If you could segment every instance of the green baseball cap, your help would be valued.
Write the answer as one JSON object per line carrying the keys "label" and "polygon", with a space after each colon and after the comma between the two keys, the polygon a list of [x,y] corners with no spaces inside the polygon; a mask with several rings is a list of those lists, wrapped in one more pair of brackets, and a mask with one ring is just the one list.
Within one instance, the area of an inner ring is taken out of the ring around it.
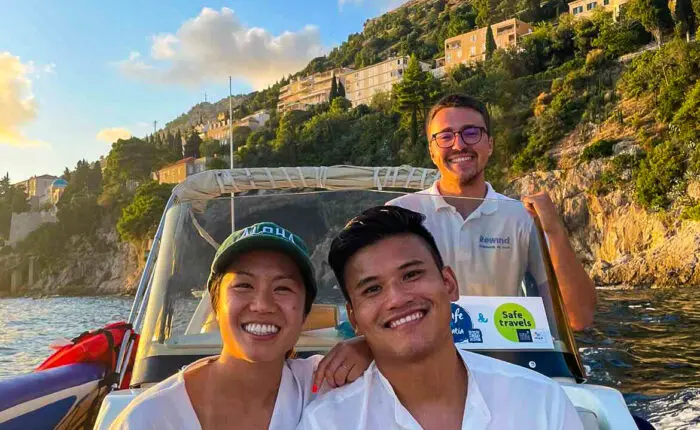
{"label": "green baseball cap", "polygon": [[303,278],[307,294],[306,303],[313,303],[317,293],[317,287],[307,245],[299,236],[272,222],[261,222],[234,232],[220,245],[214,257],[206,287],[211,290],[211,285],[215,276],[223,273],[237,257],[244,253],[257,250],[278,251],[288,255],[297,265]]}

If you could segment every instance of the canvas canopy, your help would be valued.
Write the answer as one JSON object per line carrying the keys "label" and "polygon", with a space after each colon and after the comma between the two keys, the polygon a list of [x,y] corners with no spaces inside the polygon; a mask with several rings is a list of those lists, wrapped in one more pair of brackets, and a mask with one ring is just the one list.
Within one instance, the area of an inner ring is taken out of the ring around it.
{"label": "canvas canopy", "polygon": [[338,165],[336,166],[256,168],[240,168],[221,170],[210,170],[190,176],[173,190],[173,194],[180,200],[207,200],[227,194],[252,190],[304,188],[313,188],[333,190],[348,189],[376,189],[381,190],[386,188],[419,190],[427,188],[440,176],[436,169],[418,168],[409,166],[385,167],[374,167]]}

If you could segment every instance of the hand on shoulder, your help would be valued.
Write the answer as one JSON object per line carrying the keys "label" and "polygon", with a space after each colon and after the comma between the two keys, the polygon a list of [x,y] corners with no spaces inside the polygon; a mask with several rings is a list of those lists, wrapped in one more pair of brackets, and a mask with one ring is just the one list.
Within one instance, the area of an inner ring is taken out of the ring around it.
{"label": "hand on shoulder", "polygon": [[342,341],[335,345],[327,355],[322,359],[317,368],[314,375],[314,387],[315,391],[319,389],[325,380],[330,387],[335,388],[352,382],[359,378],[369,366],[373,359],[371,352],[363,336],[359,336],[351,339]]}

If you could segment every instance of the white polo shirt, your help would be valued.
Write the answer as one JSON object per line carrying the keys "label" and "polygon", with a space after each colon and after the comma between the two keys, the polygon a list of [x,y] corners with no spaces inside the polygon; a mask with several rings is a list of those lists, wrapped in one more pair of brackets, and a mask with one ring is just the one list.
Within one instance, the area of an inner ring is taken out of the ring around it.
{"label": "white polo shirt", "polygon": [[[217,357],[208,357],[191,364],[181,371],[145,391],[137,397],[123,410],[112,424],[109,429],[132,430],[150,429],[155,430],[202,430],[197,416],[185,387],[184,372],[195,367],[203,365]],[[299,422],[304,408],[316,395],[311,393],[314,368],[323,357],[318,355],[305,359],[290,359],[286,360],[269,428],[277,430],[294,429]],[[236,428],[235,423],[231,422],[231,428]]]}
{"label": "white polo shirt", "polygon": [[[498,360],[465,351],[458,350],[468,372],[468,389],[461,428],[471,430],[583,430],[576,411],[561,387],[555,382],[533,371]],[[389,382],[372,362],[363,376],[351,384],[333,390],[321,396],[306,407],[298,429],[309,430],[391,430],[395,429],[418,430],[422,428],[401,403]]]}
{"label": "white polo shirt", "polygon": [[398,206],[424,214],[426,218],[424,225],[433,235],[444,262],[454,270],[460,287],[460,295],[493,296],[514,296],[523,295],[522,282],[526,273],[530,273],[538,286],[546,282],[546,274],[541,256],[533,220],[520,202],[495,192],[490,184],[486,183],[487,193],[483,202],[466,219],[442,197],[436,181],[429,189],[399,197],[385,204]]}

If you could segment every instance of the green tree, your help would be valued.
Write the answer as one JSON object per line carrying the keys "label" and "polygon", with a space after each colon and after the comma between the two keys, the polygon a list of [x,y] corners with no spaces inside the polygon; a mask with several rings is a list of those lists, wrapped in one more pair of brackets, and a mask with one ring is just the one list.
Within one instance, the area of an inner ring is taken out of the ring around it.
{"label": "green tree", "polygon": [[200,155],[199,151],[202,140],[197,132],[191,131],[188,136],[187,136],[183,154],[184,158],[190,157],[199,158]]}
{"label": "green tree", "polygon": [[167,164],[176,161],[179,157],[167,148],[160,148],[149,144],[140,139],[133,137],[125,140],[120,139],[112,145],[112,149],[106,158],[103,181],[103,192],[99,200],[102,205],[120,208],[129,201],[130,197],[127,187],[127,181],[144,181],[150,179],[151,172],[155,171]]}
{"label": "green tree", "polygon": [[341,97],[346,97],[346,93],[345,88],[343,83],[339,81],[338,84],[338,95]]}
{"label": "green tree", "polygon": [[329,102],[331,102],[332,103],[335,98],[339,96],[337,81],[335,75],[334,75],[332,79],[332,82],[329,97]]}
{"label": "green tree", "polygon": [[693,9],[692,0],[676,0],[675,9],[675,18],[679,25],[680,32],[685,34],[687,42],[690,42],[691,38],[691,33],[695,32],[696,24],[696,15]]}
{"label": "green tree", "polygon": [[210,138],[205,138],[200,145],[199,150],[199,155],[206,157],[213,157],[222,153],[222,145],[218,140]]}
{"label": "green tree", "polygon": [[493,34],[492,26],[487,24],[486,40],[485,45],[486,59],[491,59],[494,51],[496,50],[496,43]]}
{"label": "green tree", "polygon": [[644,26],[646,30],[653,34],[657,41],[658,46],[661,46],[663,35],[673,30],[673,20],[666,0],[632,0],[629,5],[627,11],[628,16],[639,21]]}
{"label": "green tree", "polygon": [[159,184],[153,180],[138,187],[136,191],[133,199],[129,205],[123,208],[121,215],[117,223],[117,230],[123,240],[138,244],[154,234],[159,220],[171,193],[173,186],[170,184]]}
{"label": "green tree", "polygon": [[335,113],[343,113],[348,111],[352,107],[352,103],[347,99],[343,97],[337,97],[331,102],[330,112]]}
{"label": "green tree", "polygon": [[0,181],[0,237],[4,237],[5,239],[9,239],[9,235],[12,213],[19,213],[29,211],[30,207],[27,201],[27,197],[23,190],[13,186],[10,182],[9,174],[6,174]]}
{"label": "green tree", "polygon": [[542,11],[540,3],[540,0],[527,0],[528,10],[528,22],[536,22],[540,21],[542,15]]}
{"label": "green tree", "polygon": [[225,169],[229,169],[229,164],[222,158],[217,158],[219,157],[215,158],[211,158],[207,159],[206,167],[207,169],[208,170]]}
{"label": "green tree", "polygon": [[281,163],[292,163],[289,165],[297,165],[297,149],[299,142],[299,135],[302,125],[309,119],[310,115],[307,111],[294,110],[285,113],[280,120],[279,126],[273,144],[273,148],[280,156]]}
{"label": "green tree", "polygon": [[668,141],[654,147],[647,159],[642,161],[640,168],[637,174],[635,196],[638,203],[647,208],[656,209],[663,209],[671,203],[668,194],[681,180],[686,169],[687,160],[686,151],[678,142]]}
{"label": "green tree", "polygon": [[700,80],[698,80],[688,94],[682,106],[678,109],[673,118],[673,124],[679,128],[684,136],[691,140],[697,140],[700,136]]}
{"label": "green tree", "polygon": [[415,55],[412,55],[404,72],[402,81],[394,85],[393,92],[394,109],[402,114],[404,127],[408,130],[410,142],[407,148],[408,158],[422,163],[426,150],[423,146],[419,144],[419,137],[422,131],[420,124],[423,120],[427,111],[440,92],[440,85],[431,74],[422,70],[419,62]]}
{"label": "green tree", "polygon": [[[252,128],[245,126],[241,126],[239,127],[234,127],[233,132],[233,146],[234,150],[241,146],[245,144],[248,137],[252,132]],[[223,148],[224,152],[221,155],[228,155],[228,144]]]}

